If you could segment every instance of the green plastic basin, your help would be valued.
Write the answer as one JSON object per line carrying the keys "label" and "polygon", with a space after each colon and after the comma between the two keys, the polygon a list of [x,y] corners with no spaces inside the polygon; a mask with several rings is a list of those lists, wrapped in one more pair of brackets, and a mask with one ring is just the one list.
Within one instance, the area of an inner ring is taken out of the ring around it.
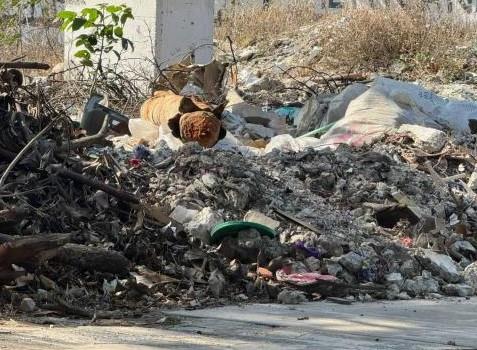
{"label": "green plastic basin", "polygon": [[214,226],[210,234],[211,238],[210,243],[215,244],[219,243],[226,237],[237,237],[238,232],[249,229],[256,229],[261,235],[270,237],[271,238],[275,238],[277,234],[274,230],[264,225],[252,222],[242,221],[228,221]]}

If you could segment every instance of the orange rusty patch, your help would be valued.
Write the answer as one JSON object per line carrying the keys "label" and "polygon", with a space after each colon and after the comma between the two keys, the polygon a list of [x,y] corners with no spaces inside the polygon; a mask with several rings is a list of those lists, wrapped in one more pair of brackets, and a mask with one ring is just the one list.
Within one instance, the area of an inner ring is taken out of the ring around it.
{"label": "orange rusty patch", "polygon": [[193,141],[197,141],[202,146],[208,148],[212,147],[218,142],[221,127],[221,123],[219,119],[215,117],[213,113],[201,111],[183,114],[180,120],[180,128],[181,136],[186,142]]}
{"label": "orange rusty patch", "polygon": [[257,272],[258,275],[266,279],[273,279],[273,273],[269,270],[265,268],[261,267],[258,267]]}

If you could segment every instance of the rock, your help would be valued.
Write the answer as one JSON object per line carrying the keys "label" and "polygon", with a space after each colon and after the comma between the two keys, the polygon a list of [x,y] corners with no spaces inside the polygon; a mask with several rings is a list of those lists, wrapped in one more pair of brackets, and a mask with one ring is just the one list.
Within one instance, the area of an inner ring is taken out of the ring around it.
{"label": "rock", "polygon": [[246,48],[241,52],[239,53],[237,58],[239,62],[240,61],[248,61],[257,55],[257,49],[252,47],[248,47],[250,48]]}
{"label": "rock", "polygon": [[[470,242],[463,240],[462,240],[454,242],[451,246],[450,249],[451,252],[454,251],[461,254],[466,257],[471,257],[476,255],[477,251],[474,247]],[[457,258],[461,258],[460,256]]]}
{"label": "rock", "polygon": [[477,168],[475,168],[470,177],[467,184],[473,191],[477,190]]}
{"label": "rock", "polygon": [[277,298],[278,302],[282,303],[283,304],[289,304],[293,305],[302,303],[307,301],[307,299],[305,295],[301,292],[292,290],[284,290],[279,293]]}
{"label": "rock", "polygon": [[413,279],[409,279],[404,281],[402,289],[408,293],[413,296],[425,295],[429,293],[435,293],[439,292],[439,284],[436,280],[432,278],[427,278],[422,276],[418,276]]}
{"label": "rock", "polygon": [[463,273],[464,279],[467,284],[471,286],[475,289],[477,290],[477,262],[475,262],[466,267]]}
{"label": "rock", "polygon": [[48,299],[49,295],[48,291],[44,289],[39,288],[37,291],[37,295],[40,301],[44,301]]}
{"label": "rock", "polygon": [[401,292],[400,294],[399,292],[398,299],[401,300],[411,300],[412,298],[405,292]]}
{"label": "rock", "polygon": [[198,210],[190,209],[187,208],[179,205],[180,206],[175,207],[172,213],[170,214],[170,218],[175,221],[183,225],[190,222],[199,212]]}
{"label": "rock", "polygon": [[391,273],[386,275],[385,274],[385,279],[388,283],[395,284],[399,286],[402,285],[403,281],[403,275],[402,277],[401,273]]}
{"label": "rock", "polygon": [[280,223],[280,222],[273,219],[265,215],[260,212],[253,210],[251,210],[246,213],[244,217],[244,221],[247,221],[261,224],[266,226],[274,230],[275,230],[279,227]]}
{"label": "rock", "polygon": [[422,249],[417,252],[416,257],[425,268],[429,270],[434,274],[440,277],[448,282],[458,282],[461,278],[459,274],[460,267],[452,260],[449,256],[437,253],[429,249]]}
{"label": "rock", "polygon": [[250,299],[246,296],[246,295],[242,293],[243,294],[238,294],[236,297],[237,299],[241,301],[246,301]]}
{"label": "rock", "polygon": [[220,183],[219,179],[214,175],[209,173],[202,175],[201,180],[204,185],[209,189],[213,189],[217,187]]}
{"label": "rock", "polygon": [[399,133],[409,133],[413,138],[417,146],[426,152],[430,153],[434,153],[440,151],[444,146],[448,139],[447,135],[443,132],[437,129],[420,126],[419,125],[403,124],[398,130]]}
{"label": "rock", "polygon": [[210,208],[206,207],[196,214],[191,221],[184,226],[185,230],[192,236],[199,239],[203,242],[208,244],[210,239],[210,231],[215,225],[224,222],[221,216]]}
{"label": "rock", "polygon": [[329,101],[323,101],[320,95],[320,98],[316,97],[312,97],[306,101],[303,107],[295,118],[294,123],[297,127],[296,135],[300,136],[319,127],[322,121],[325,116],[328,109]]}
{"label": "rock", "polygon": [[47,290],[52,290],[56,291],[60,289],[58,288],[57,284],[54,281],[43,275],[40,275],[39,277],[40,283],[43,288]]}
{"label": "rock", "polygon": [[280,284],[272,281],[268,281],[266,285],[266,290],[270,299],[274,300],[277,299],[280,292],[281,291]]}
{"label": "rock", "polygon": [[85,288],[75,287],[74,287],[67,290],[67,295],[72,297],[75,298],[79,298],[83,297],[88,294]]}
{"label": "rock", "polygon": [[389,300],[394,300],[398,299],[400,291],[400,289],[396,284],[393,284],[389,285],[386,291],[386,298]]}
{"label": "rock", "polygon": [[320,260],[312,256],[309,257],[305,259],[305,264],[311,272],[314,272],[320,270],[321,266],[321,264]]}
{"label": "rock", "polygon": [[444,297],[441,294],[437,293],[430,293],[426,295],[426,298],[433,299],[441,299]]}
{"label": "rock", "polygon": [[340,243],[336,241],[337,240],[326,236],[323,236],[323,235],[318,238],[317,242],[320,248],[321,255],[328,258],[333,257],[338,257],[343,255],[343,249]]}
{"label": "rock", "polygon": [[362,301],[365,302],[370,302],[374,301],[374,299],[370,294],[366,293],[367,294],[364,294]]}
{"label": "rock", "polygon": [[400,271],[402,275],[406,278],[413,278],[419,274],[419,267],[418,262],[414,259],[410,259],[403,262],[400,267]]}
{"label": "rock", "polygon": [[211,274],[208,281],[209,287],[211,291],[216,298],[218,298],[222,295],[225,288],[225,284],[226,284],[225,278],[221,272],[217,269],[211,273]]}
{"label": "rock", "polygon": [[346,254],[341,256],[338,260],[339,263],[346,269],[351,272],[356,273],[360,271],[363,265],[364,259],[363,257],[358,254],[354,252],[350,252]]}
{"label": "rock", "polygon": [[344,270],[340,273],[339,273],[337,277],[343,280],[347,283],[349,284],[353,284],[357,283],[357,279],[355,275],[355,274],[349,272],[345,270]]}
{"label": "rock", "polygon": [[467,268],[468,266],[472,264],[472,262],[468,259],[464,257],[462,257],[462,258],[459,262],[459,266],[463,269]]}
{"label": "rock", "polygon": [[475,288],[469,285],[465,284],[448,284],[443,287],[443,291],[444,291],[446,295],[453,296],[457,296],[462,297],[471,296],[475,294]]}
{"label": "rock", "polygon": [[336,276],[342,272],[343,271],[343,267],[337,262],[333,260],[329,259],[325,259],[324,262],[323,269],[325,274]]}
{"label": "rock", "polygon": [[29,313],[34,312],[37,308],[36,304],[34,300],[30,298],[23,298],[20,304],[20,310],[24,312]]}

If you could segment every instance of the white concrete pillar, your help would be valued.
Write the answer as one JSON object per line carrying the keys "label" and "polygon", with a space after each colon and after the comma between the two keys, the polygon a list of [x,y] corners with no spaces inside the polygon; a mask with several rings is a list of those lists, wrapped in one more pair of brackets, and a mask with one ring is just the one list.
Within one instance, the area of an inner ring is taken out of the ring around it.
{"label": "white concrete pillar", "polygon": [[[126,72],[140,71],[145,75],[152,76],[157,72],[155,62],[165,69],[168,65],[180,62],[183,58],[193,53],[197,63],[208,63],[213,56],[214,13],[214,0],[110,0],[106,1],[98,0],[66,0],[65,9],[79,12],[83,7],[91,7],[104,2],[117,5],[125,4],[131,7],[135,19],[128,22],[123,35],[135,43],[135,51],[123,54],[118,70]],[[67,68],[75,60],[73,56],[76,49],[73,44],[73,38],[80,33],[65,33],[65,61]],[[113,63],[115,56],[111,55],[110,59]]]}

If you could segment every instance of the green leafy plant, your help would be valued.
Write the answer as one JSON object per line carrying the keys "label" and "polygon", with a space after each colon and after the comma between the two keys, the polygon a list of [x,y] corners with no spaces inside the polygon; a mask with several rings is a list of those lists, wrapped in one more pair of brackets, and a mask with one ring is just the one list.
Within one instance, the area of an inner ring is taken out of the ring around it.
{"label": "green leafy plant", "polygon": [[57,18],[62,22],[60,29],[64,31],[80,32],[74,39],[75,46],[78,50],[74,54],[79,60],[82,65],[86,67],[95,67],[94,58],[97,58],[95,76],[99,73],[103,74],[104,70],[103,63],[103,56],[112,52],[117,56],[118,63],[121,57],[121,54],[129,49],[134,50],[133,43],[124,36],[124,28],[128,20],[133,19],[132,9],[125,5],[117,5],[99,4],[94,7],[82,9],[79,13],[72,11],[65,10],[58,13]]}

